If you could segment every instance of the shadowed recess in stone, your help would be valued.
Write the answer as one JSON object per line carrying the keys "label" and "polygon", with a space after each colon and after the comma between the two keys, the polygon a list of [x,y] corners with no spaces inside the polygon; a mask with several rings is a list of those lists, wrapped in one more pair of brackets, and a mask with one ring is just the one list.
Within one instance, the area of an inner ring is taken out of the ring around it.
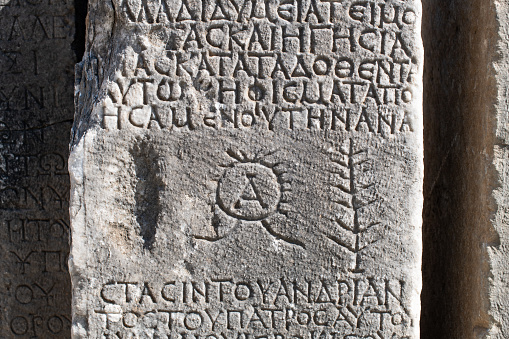
{"label": "shadowed recess in stone", "polygon": [[76,56],[76,60],[81,61],[85,52],[86,32],[86,20],[88,12],[88,0],[74,0],[75,14],[75,35],[74,40],[72,44],[72,48],[74,51]]}
{"label": "shadowed recess in stone", "polygon": [[157,224],[160,211],[160,198],[159,194],[163,186],[161,178],[159,174],[160,170],[157,161],[157,153],[145,142],[143,141],[133,146],[131,153],[133,157],[135,172],[135,208],[134,213],[139,227],[139,231],[144,243],[143,247],[146,249],[152,249],[155,241],[155,237],[157,230]]}

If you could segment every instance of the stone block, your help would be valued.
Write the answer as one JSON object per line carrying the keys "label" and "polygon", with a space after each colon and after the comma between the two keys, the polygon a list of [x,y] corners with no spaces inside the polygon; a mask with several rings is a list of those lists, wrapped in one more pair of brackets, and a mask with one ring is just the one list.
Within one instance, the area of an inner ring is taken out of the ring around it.
{"label": "stone block", "polygon": [[1,0],[0,5],[0,245],[2,257],[0,264],[0,338],[69,338],[71,330],[71,283],[67,265],[69,250],[70,223],[69,218],[69,177],[67,168],[70,134],[73,116],[73,71],[76,57],[71,47],[74,37],[74,4],[70,1],[59,1]]}
{"label": "stone block", "polygon": [[71,268],[74,304],[73,337],[78,338],[378,338],[418,338],[421,282],[421,222],[423,170],[421,5],[419,1],[304,1],[282,0],[167,1],[143,0],[103,2],[95,0],[90,3],[86,58],[78,68],[76,111],[70,162],[72,245]]}

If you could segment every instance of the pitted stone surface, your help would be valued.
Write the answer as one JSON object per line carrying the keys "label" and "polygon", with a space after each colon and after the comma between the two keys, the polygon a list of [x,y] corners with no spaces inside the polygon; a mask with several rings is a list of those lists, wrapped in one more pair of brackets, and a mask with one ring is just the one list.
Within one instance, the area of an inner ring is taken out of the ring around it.
{"label": "pitted stone surface", "polygon": [[220,0],[200,1],[116,0],[111,3],[91,1],[86,56],[78,71],[77,107],[70,164],[72,182],[71,207],[73,245],[71,258],[74,296],[74,338],[208,338],[309,338],[335,336],[342,338],[418,338],[421,243],[422,173],[422,51],[420,39],[420,1],[296,1]]}
{"label": "pitted stone surface", "polygon": [[494,18],[493,24],[497,29],[497,37],[491,37],[490,43],[496,46],[497,55],[492,57],[492,64],[496,74],[496,98],[490,97],[490,104],[496,103],[496,114],[493,118],[495,129],[488,130],[487,140],[493,166],[496,170],[496,178],[491,177],[490,188],[496,184],[496,188],[492,192],[492,196],[497,206],[489,211],[495,211],[490,217],[491,224],[495,230],[495,235],[486,243],[489,256],[489,279],[487,276],[484,282],[489,284],[489,307],[488,312],[491,317],[491,322],[487,337],[491,339],[500,339],[509,336],[509,321],[507,317],[509,310],[509,300],[507,296],[507,283],[509,268],[508,251],[509,236],[507,225],[509,189],[508,154],[509,135],[507,110],[509,106],[509,98],[508,94],[509,83],[507,79],[509,68],[509,52],[506,43],[509,36],[507,32],[509,21],[509,6],[506,2],[494,1],[494,5],[496,9],[496,22]]}
{"label": "pitted stone surface", "polygon": [[69,178],[67,168],[70,133],[73,115],[73,75],[75,56],[71,48],[74,37],[74,2],[62,0],[2,0],[0,5],[0,246],[2,257],[0,264],[0,338],[69,338],[71,334],[71,282],[67,266],[70,230],[69,221]]}

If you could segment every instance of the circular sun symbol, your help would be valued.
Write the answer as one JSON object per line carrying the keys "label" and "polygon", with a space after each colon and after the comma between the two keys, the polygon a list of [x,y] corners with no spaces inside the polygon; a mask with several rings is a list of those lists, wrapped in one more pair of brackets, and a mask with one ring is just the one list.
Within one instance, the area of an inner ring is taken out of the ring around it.
{"label": "circular sun symbol", "polygon": [[295,245],[304,247],[303,243],[294,238],[292,226],[287,217],[290,210],[289,198],[291,194],[291,183],[284,164],[275,160],[273,156],[275,152],[259,155],[250,155],[241,151],[229,150],[227,153],[232,160],[228,165],[222,166],[226,168],[218,182],[216,197],[216,203],[218,208],[216,212],[216,231],[219,239],[225,236],[231,229],[228,219],[251,222],[260,222],[269,234],[279,240]]}
{"label": "circular sun symbol", "polygon": [[218,204],[224,212],[233,217],[250,221],[259,221],[265,219],[276,211],[281,198],[281,189],[276,174],[269,168],[263,165],[256,163],[246,163],[240,162],[227,169],[224,173],[218,184],[217,197]]}

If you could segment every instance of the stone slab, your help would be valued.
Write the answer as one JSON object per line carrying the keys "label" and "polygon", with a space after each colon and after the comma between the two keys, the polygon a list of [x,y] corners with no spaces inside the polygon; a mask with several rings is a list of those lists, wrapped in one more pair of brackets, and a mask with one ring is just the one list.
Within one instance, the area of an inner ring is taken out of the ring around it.
{"label": "stone slab", "polygon": [[74,37],[74,2],[64,0],[39,1],[19,0],[5,0],[0,2],[0,226],[0,247],[3,258],[0,262],[0,338],[69,338],[71,326],[71,285],[67,264],[69,252],[69,178],[67,170],[68,147],[73,115],[73,74],[75,55],[71,48]]}
{"label": "stone slab", "polygon": [[71,195],[73,307],[73,338],[79,338],[358,338],[419,338],[419,315],[423,157],[422,142],[422,50],[420,38],[421,6],[419,1],[204,1],[90,1],[86,58],[78,68],[77,107],[70,162],[72,189]]}

